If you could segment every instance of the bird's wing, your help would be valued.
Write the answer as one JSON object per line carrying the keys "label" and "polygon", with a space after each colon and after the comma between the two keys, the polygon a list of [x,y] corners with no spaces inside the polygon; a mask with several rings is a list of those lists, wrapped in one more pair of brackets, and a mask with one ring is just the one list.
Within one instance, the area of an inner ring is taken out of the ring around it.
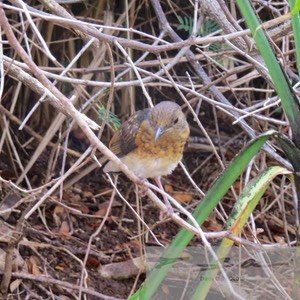
{"label": "bird's wing", "polygon": [[139,130],[141,124],[144,120],[148,118],[151,109],[144,109],[139,111],[138,111],[131,116],[128,120],[123,123],[119,130],[115,133],[110,142],[109,147],[116,156],[121,157],[125,156],[132,151],[137,147],[135,141],[135,139]]}

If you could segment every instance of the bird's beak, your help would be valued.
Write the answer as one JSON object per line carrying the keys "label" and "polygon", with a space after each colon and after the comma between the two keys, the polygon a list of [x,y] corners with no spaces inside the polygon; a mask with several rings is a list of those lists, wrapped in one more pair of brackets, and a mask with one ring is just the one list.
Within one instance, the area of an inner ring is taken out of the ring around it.
{"label": "bird's beak", "polygon": [[159,127],[158,127],[155,133],[155,142],[164,132],[164,130]]}

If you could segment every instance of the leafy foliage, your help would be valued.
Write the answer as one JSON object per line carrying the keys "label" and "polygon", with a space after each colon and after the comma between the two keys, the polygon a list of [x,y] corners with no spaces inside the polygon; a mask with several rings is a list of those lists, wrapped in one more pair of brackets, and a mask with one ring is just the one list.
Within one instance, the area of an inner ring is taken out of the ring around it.
{"label": "leafy foliage", "polygon": [[[208,19],[205,19],[198,33],[197,34],[202,37],[209,35],[221,29],[217,22],[211,19],[207,18]],[[185,16],[178,16],[178,18],[180,25],[176,26],[178,30],[183,30],[187,32],[188,32],[190,36],[192,34],[193,26],[193,18],[192,18]],[[216,51],[221,49],[223,44],[219,42],[218,43],[214,43],[210,45],[208,49],[212,51]]]}
{"label": "leafy foliage", "polygon": [[219,30],[220,30],[220,27],[216,21],[211,19],[205,19],[202,26],[201,27],[199,34],[201,36],[206,36],[210,34]]}
{"label": "leafy foliage", "polygon": [[99,110],[99,119],[104,120],[105,123],[109,123],[113,126],[115,130],[118,130],[120,128],[121,124],[121,123],[117,116],[112,112],[111,111],[107,112],[106,108],[103,106],[101,106]]}
{"label": "leafy foliage", "polygon": [[182,16],[178,16],[178,19],[180,23],[181,24],[177,26],[178,31],[179,30],[183,30],[189,33],[190,36],[192,34],[193,24],[193,19],[189,17],[185,16],[181,17]]}

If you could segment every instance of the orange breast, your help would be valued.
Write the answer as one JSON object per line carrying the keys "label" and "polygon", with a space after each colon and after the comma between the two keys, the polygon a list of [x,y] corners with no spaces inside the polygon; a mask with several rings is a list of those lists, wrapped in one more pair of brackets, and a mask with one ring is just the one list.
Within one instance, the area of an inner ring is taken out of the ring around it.
{"label": "orange breast", "polygon": [[155,133],[152,127],[149,126],[147,122],[142,122],[140,129],[137,135],[135,140],[137,147],[134,151],[138,157],[145,158],[154,159],[163,158],[169,160],[171,164],[171,162],[176,162],[181,159],[185,143],[189,135],[189,129],[176,129],[171,128],[163,134],[156,140],[154,138]]}

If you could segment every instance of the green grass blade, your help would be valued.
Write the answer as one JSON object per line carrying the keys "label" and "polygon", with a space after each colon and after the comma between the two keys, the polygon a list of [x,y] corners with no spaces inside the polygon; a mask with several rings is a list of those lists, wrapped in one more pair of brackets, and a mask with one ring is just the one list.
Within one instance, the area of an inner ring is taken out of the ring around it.
{"label": "green grass blade", "polygon": [[296,52],[296,56],[298,73],[299,75],[300,67],[300,12],[299,14],[300,8],[300,0],[294,1],[296,0],[289,0],[292,13],[292,25],[294,36],[294,40]]}
{"label": "green grass blade", "polygon": [[247,0],[237,0],[237,3],[241,12],[245,19],[247,24],[250,29],[255,40],[258,48],[262,56],[269,71],[271,77],[274,83],[275,88],[278,95],[281,99],[283,107],[290,122],[295,143],[300,150],[300,129],[298,125],[300,122],[300,109],[298,101],[294,94],[292,89],[282,68],[276,57],[270,44],[262,28],[259,23],[258,19],[249,1]]}
{"label": "green grass blade", "polygon": [[[270,183],[276,176],[284,174],[291,174],[291,172],[282,167],[274,166],[264,171],[249,182],[239,197],[234,207],[227,223],[227,228],[233,235],[239,235],[254,209]],[[195,300],[205,299],[213,282],[219,271],[218,264],[213,260],[212,260],[210,269],[205,272],[202,280],[196,290],[192,299]],[[217,255],[219,259],[227,257],[230,250],[233,245],[233,241],[226,238],[222,240],[220,247],[217,249]]]}

